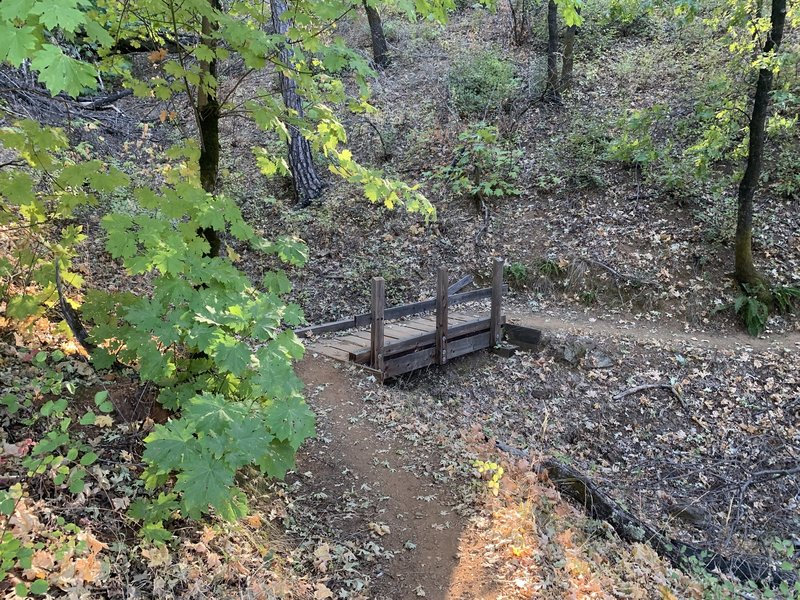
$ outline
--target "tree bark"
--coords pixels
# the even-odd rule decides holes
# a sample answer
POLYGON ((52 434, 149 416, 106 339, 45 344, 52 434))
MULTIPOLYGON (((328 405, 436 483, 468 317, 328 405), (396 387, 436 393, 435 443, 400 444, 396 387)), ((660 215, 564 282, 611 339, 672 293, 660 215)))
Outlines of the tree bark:
MULTIPOLYGON (((202 80, 209 76, 215 80, 217 76, 217 67, 216 60, 200 63, 201 71, 201 83, 198 87, 196 109, 200 140, 200 152, 199 163, 201 184, 204 190, 213 195, 216 191, 219 171, 219 159, 220 153, 219 130, 220 108, 216 87, 212 87, 202 80)), ((221 248, 221 240, 218 232, 211 227, 200 228, 199 232, 209 244, 209 256, 214 257, 218 256, 221 248)), ((203 17, 201 27, 201 40, 204 45, 213 48, 215 42, 211 36, 214 26, 207 17, 203 17)), ((218 0, 209 0, 214 9, 219 10, 220 6, 218 0)))
POLYGON ((527 42, 531 30, 529 19, 530 13, 529 0, 521 0, 517 3, 518 0, 509 0, 509 6, 511 15, 512 27, 512 39, 515 44, 521 46, 527 42))
POLYGON ((370 29, 373 54, 373 59, 376 65, 382 69, 387 67, 390 62, 390 58, 387 44, 380 16, 376 8, 367 0, 362 0, 366 13, 370 29))
POLYGON ((578 25, 572 25, 567 28, 565 35, 564 42, 563 60, 560 87, 561 91, 566 91, 571 88, 573 76, 574 56, 574 47, 578 29, 578 25))
MULTIPOLYGON (((770 68, 762 68, 759 72, 749 130, 749 143, 747 165, 738 190, 738 203, 737 224, 735 240, 735 276, 738 283, 756 286, 765 286, 767 282, 765 277, 756 270, 753 263, 752 240, 753 202, 762 167, 770 93, 774 74, 770 68)), ((762 52, 764 56, 778 51, 782 40, 786 15, 786 0, 772 0, 771 21, 771 28, 762 52)))
MULTIPOLYGON (((288 156, 290 169, 292 173, 294 190, 299 207, 305 207, 321 195, 324 185, 314 167, 310 144, 296 125, 289 124, 290 139, 288 156)), ((303 118, 302 98, 298 95, 296 82, 285 74, 281 68, 279 72, 279 83, 285 107, 298 118, 303 118)), ((289 22, 280 18, 287 9, 287 3, 283 0, 271 0, 271 19, 275 32, 284 35, 288 32, 289 22)), ((280 63, 291 69, 292 59, 292 50, 288 44, 283 44, 279 53, 280 63)))
POLYGON ((559 44, 558 31, 558 21, 557 6, 555 0, 549 0, 547 13, 548 35, 547 68, 547 74, 545 90, 543 96, 545 100, 558 102, 560 99, 558 81, 558 68, 557 64, 559 44))

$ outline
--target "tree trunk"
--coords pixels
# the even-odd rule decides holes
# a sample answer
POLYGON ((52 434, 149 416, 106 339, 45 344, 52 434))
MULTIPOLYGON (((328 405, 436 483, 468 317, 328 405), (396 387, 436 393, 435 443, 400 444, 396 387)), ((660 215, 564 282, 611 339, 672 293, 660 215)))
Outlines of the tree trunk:
POLYGON ((529 19, 530 13, 529 0, 509 0, 509 6, 511 15, 512 29, 512 39, 515 44, 521 46, 527 42, 531 29, 529 19))
POLYGON ((381 68, 386 68, 390 62, 388 48, 380 16, 376 8, 366 0, 362 0, 366 13, 369 22, 374 61, 377 66, 381 68))
MULTIPOLYGON (((216 87, 210 87, 202 80, 197 93, 197 118, 200 140, 200 151, 199 164, 201 185, 206 192, 212 194, 216 192, 219 169, 219 157, 220 153, 219 130, 220 108, 216 87)), ((219 233, 211 227, 201 228, 200 232, 210 245, 209 255, 215 257, 219 255, 221 244, 219 233)), ((202 43, 213 49, 215 42, 211 35, 215 27, 207 17, 202 17, 202 43)), ((209 76, 215 80, 217 76, 217 68, 216 59, 209 62, 201 62, 201 79, 209 76)), ((217 10, 221 9, 218 0, 210 0, 211 6, 217 10)))
MULTIPOLYGON (((747 165, 738 190, 738 203, 737 226, 735 240, 735 277, 739 283, 757 286, 767 284, 766 278, 754 268, 752 250, 752 236, 753 202, 762 167, 764 146, 766 134, 765 128, 773 77, 773 71, 769 68, 762 68, 759 72, 749 130, 749 143, 747 165)), ((772 0, 771 29, 763 49, 763 56, 778 51, 782 40, 786 14, 786 0, 772 0)))
POLYGON ((578 27, 577 25, 572 25, 567 28, 565 35, 564 42, 563 60, 560 87, 561 91, 568 91, 571 87, 572 83, 574 60, 574 48, 578 27))
MULTIPOLYGON (((324 185, 316 172, 309 143, 302 134, 296 125, 289 124, 290 140, 288 157, 290 169, 292 173, 295 196, 301 208, 307 206, 322 193, 324 185)), ((298 118, 303 118, 302 100, 297 91, 296 81, 285 74, 281 68, 279 72, 279 82, 282 95, 286 108, 298 118)), ((289 22, 279 18, 288 9, 285 0, 271 0, 271 19, 275 32, 284 35, 288 32, 289 22)), ((291 68, 292 60, 292 50, 288 44, 283 44, 279 54, 280 62, 287 68, 291 68)))
POLYGON ((544 99, 557 102, 560 100, 558 80, 558 68, 557 64, 559 44, 558 33, 558 21, 557 6, 555 0, 549 0, 547 13, 548 35, 547 70, 547 76, 544 94, 544 99))

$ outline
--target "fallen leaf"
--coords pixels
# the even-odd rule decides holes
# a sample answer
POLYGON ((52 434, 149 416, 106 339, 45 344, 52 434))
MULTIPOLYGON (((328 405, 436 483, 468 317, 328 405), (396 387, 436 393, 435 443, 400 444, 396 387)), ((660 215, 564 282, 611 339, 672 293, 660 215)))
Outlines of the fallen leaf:
POLYGON ((334 597, 333 593, 324 583, 318 583, 315 585, 315 589, 313 597, 316 600, 321 600, 334 597))

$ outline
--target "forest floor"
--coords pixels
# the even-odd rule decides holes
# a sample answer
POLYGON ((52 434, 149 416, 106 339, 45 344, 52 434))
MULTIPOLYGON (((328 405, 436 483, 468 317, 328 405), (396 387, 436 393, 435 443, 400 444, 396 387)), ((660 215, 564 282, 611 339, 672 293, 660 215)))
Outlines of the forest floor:
MULTIPOLYGON (((379 568, 369 598, 412 598, 422 593, 435 598, 591 597, 702 597, 702 585, 668 568, 648 548, 631 547, 563 501, 552 487, 498 451, 486 440, 498 440, 529 451, 532 460, 553 455, 589 474, 609 495, 646 522, 676 538, 725 553, 764 554, 764 541, 792 536, 798 515, 792 480, 760 480, 751 473, 772 460, 791 462, 797 449, 799 404, 794 394, 800 335, 790 334, 760 341, 735 333, 696 336, 664 326, 643 327, 554 311, 546 315, 510 310, 511 321, 543 329, 546 337, 539 352, 506 359, 481 354, 407 377, 387 387, 377 386, 360 372, 318 357, 307 358, 299 371, 312 386, 311 401, 321 413, 321 440, 310 445, 309 453, 340 457, 337 467, 346 477, 326 476, 314 489, 334 482, 351 491, 366 467, 369 490, 387 490, 380 524, 388 527, 378 541, 386 549, 401 547, 409 539, 415 548, 379 568), (498 497, 476 488, 475 473, 463 457, 496 461, 507 468, 498 497), (411 538, 391 507, 422 507, 411 538), (727 401, 715 392, 729 380, 742 386, 732 397, 749 397, 747 405, 727 401), (731 365, 753 362, 759 373, 732 371, 731 365), (657 387, 615 399, 615 395, 648 383, 657 387), (376 446, 364 441, 365 428, 387 460, 375 459, 376 446), (429 548, 440 548, 438 567, 431 569, 429 548), (436 525, 437 514, 448 516, 444 528, 436 525), (319 394, 318 381, 327 383, 319 394)), ((361 517, 361 532, 370 531, 377 518, 371 510, 361 517)))
MULTIPOLYGON (((640 37, 595 36, 578 55, 575 87, 561 107, 534 104, 520 121, 507 124, 523 153, 520 196, 490 205, 487 222, 468 200, 450 197, 432 186, 426 172, 451 162, 458 133, 468 125, 449 105, 446 73, 456 57, 492 47, 515 65, 533 97, 543 70, 542 43, 508 49, 508 13, 465 9, 446 27, 386 18, 395 57, 391 68, 372 81, 376 114, 369 117, 385 138, 381 142, 363 116, 344 115, 355 157, 410 182, 420 182, 439 212, 435 221, 369 204, 356 189, 332 181, 324 199, 307 210, 295 210, 282 183, 258 179, 250 147, 272 143, 236 117, 225 119, 223 187, 242 207, 245 217, 264 234, 291 233, 309 241, 309 267, 291 272, 293 296, 313 323, 367 311, 371 276, 385 277, 390 305, 432 297, 437 266, 487 282, 493 257, 504 257, 514 275, 506 307, 511 320, 545 331, 540 350, 505 359, 484 352, 380 386, 361 371, 311 355, 297 366, 318 419, 318 435, 300 450, 297 469, 283 482, 245 481, 253 514, 241 523, 183 524, 168 552, 140 543, 124 514, 138 468, 142 431, 128 414, 108 429, 94 432, 105 462, 130 470, 113 483, 99 470, 97 487, 71 505, 43 496, 30 508, 32 530, 58 515, 104 520, 95 534, 106 546, 107 570, 76 587, 76 597, 115 597, 443 599, 558 598, 700 598, 715 585, 701 573, 684 574, 667 565, 647 544, 629 544, 563 498, 531 465, 550 455, 589 475, 607 494, 648 524, 715 551, 772 556, 779 539, 800 548, 800 476, 772 474, 800 461, 800 323, 795 315, 773 316, 761 338, 745 335, 730 307, 738 293, 731 279, 731 191, 722 203, 667 195, 637 173, 590 156, 591 130, 605 136, 621 106, 644 106, 666 98, 697 74, 659 61, 685 41, 649 29, 640 37), (530 453, 530 460, 513 459, 495 450, 494 439, 530 453), (496 496, 489 483, 498 466, 504 469, 496 496), (382 159, 384 142, 393 156, 382 159)), ((88 393, 105 388, 117 402, 148 402, 148 390, 93 374, 76 350, 42 327, 3 342, 0 370, 8 380, 28 376, 36 348, 61 345, 69 350, 63 371, 88 393)), ((800 256, 796 200, 765 196, 758 198, 756 254, 777 283, 798 283, 800 256)), ((122 100, 114 127, 101 141, 86 133, 102 153, 139 136, 137 169, 151 169, 179 123, 158 123, 159 104, 146 116, 122 100)), ((97 214, 88 214, 83 224, 90 237, 75 263, 88 282, 113 289, 121 285, 119 271, 101 247, 97 214)), ((231 241, 230 249, 255 281, 276 265, 231 241)), ((366 51, 369 39, 364 21, 342 21, 341 34, 366 51)), ((272 81, 267 74, 242 86, 242 95, 272 81)), ((136 210, 125 198, 113 198, 113 208, 136 210)), ((147 281, 136 280, 131 290, 146 292, 147 281)))

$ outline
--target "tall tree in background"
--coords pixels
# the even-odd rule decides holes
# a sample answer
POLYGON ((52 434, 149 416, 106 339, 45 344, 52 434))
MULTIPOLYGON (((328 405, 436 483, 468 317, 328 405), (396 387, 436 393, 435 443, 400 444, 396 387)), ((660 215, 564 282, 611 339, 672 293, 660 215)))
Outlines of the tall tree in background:
POLYGON ((559 39, 558 22, 558 7, 555 0, 549 0, 547 14, 548 45, 547 50, 547 73, 544 94, 543 98, 548 101, 560 102, 558 64, 559 39))
MULTIPOLYGON (((305 207, 322 194, 324 185, 317 173, 314 164, 310 145, 296 124, 289 122, 290 137, 289 146, 289 165, 292 175, 295 194, 300 207, 305 207)), ((286 75, 285 70, 292 68, 292 51, 288 41, 281 46, 279 53, 280 64, 279 71, 279 84, 284 103, 287 109, 297 119, 304 118, 303 102, 297 90, 297 83, 293 78, 286 75)), ((271 19, 275 32, 285 36, 289 30, 290 24, 288 19, 282 18, 288 9, 286 0, 271 0, 271 19)))
POLYGON ((380 15, 375 6, 375 0, 363 0, 363 4, 369 23, 374 63, 381 68, 386 68, 390 62, 388 47, 380 15))
MULTIPOLYGON (((572 84, 574 61, 574 50, 575 42, 578 30, 578 24, 575 22, 567 27, 564 38, 564 43, 563 60, 560 87, 561 91, 565 91, 569 90, 572 84)), ((576 12, 579 16, 581 8, 577 7, 576 12)))
POLYGON ((774 73, 773 56, 779 50, 783 36, 786 14, 786 0, 772 0, 771 17, 771 27, 762 50, 762 60, 757 82, 749 129, 749 141, 747 165, 738 190, 738 204, 737 225, 735 239, 735 277, 739 283, 757 286, 765 284, 766 280, 755 268, 753 262, 752 241, 753 201, 761 173, 769 103, 774 73))

